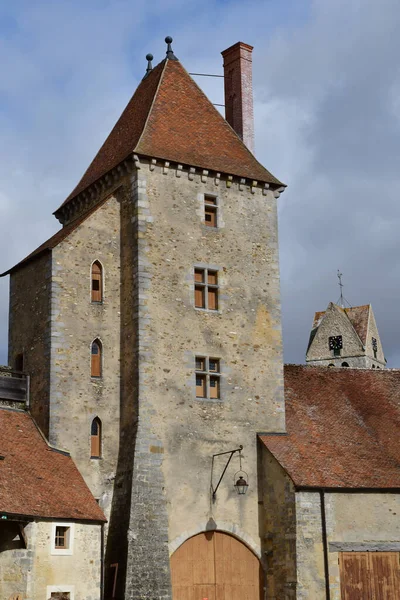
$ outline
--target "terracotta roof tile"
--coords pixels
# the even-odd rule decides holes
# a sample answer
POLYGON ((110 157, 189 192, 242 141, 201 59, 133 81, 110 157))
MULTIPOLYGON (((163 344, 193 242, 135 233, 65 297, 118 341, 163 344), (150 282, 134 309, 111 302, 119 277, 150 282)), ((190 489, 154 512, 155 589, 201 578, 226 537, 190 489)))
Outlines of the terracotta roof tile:
POLYGON ((110 134, 76 187, 68 197, 62 206, 134 152, 139 154, 226 173, 281 186, 281 182, 262 166, 212 104, 183 67, 179 61, 165 59, 142 81, 110 134))
POLYGON ((366 342, 370 309, 370 305, 363 305, 361 306, 353 307, 344 309, 350 320, 354 328, 361 340, 364 345, 366 342))
POLYGON ((0 455, 5 459, 0 461, 0 512, 9 514, 58 519, 88 520, 102 523, 106 520, 103 513, 88 488, 70 456, 49 447, 29 414, 23 411, 0 408, 0 455))
POLYGON ((287 472, 296 486, 336 488, 400 488, 400 370, 338 369, 334 368, 286 365, 285 372, 286 423, 288 436, 259 435, 263 442, 287 472))

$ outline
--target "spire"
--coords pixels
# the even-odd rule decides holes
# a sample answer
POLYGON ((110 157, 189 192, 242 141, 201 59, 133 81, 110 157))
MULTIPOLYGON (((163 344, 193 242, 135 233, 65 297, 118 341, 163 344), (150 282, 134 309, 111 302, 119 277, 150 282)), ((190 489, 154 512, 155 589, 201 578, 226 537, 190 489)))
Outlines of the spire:
POLYGON ((167 48, 166 55, 169 60, 173 60, 177 61, 178 59, 174 54, 171 45, 174 39, 170 36, 168 36, 165 39, 166 44, 167 42, 167 48))
POLYGON ((146 55, 146 59, 148 62, 146 72, 143 78, 144 79, 149 75, 153 68, 152 63, 153 57, 154 56, 150 53, 146 55))

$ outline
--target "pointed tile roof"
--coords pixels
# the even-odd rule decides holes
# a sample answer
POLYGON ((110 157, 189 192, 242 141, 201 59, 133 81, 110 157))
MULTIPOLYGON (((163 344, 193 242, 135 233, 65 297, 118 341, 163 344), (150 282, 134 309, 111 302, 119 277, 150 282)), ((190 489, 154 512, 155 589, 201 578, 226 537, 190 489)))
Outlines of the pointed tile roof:
MULTIPOLYGON (((339 310, 347 315, 362 343, 365 345, 368 331, 368 325, 370 309, 370 305, 363 305, 361 306, 344 308, 337 305, 333 305, 339 310)), ((320 311, 315 313, 312 329, 313 331, 317 329, 321 323, 326 311, 320 311)), ((313 339, 315 336, 314 332, 313 339)))
POLYGON ((279 186, 284 185, 262 166, 189 75, 179 61, 166 59, 154 68, 146 78, 142 81, 108 137, 78 184, 62 205, 63 206, 86 188, 134 153, 239 176, 279 186))

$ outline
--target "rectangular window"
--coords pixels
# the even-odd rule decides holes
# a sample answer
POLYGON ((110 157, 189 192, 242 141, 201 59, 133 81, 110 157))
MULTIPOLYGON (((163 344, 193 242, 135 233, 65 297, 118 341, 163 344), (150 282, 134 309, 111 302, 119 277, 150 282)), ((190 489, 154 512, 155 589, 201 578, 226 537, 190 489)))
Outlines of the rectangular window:
POLYGON ((195 357, 195 364, 196 394, 196 398, 213 399, 220 399, 220 360, 215 358, 199 357, 195 357))
POLYGON ((69 527, 63 526, 56 526, 55 533, 55 548, 58 549, 68 549, 69 547, 69 527))
POLYGON ((217 202, 217 198, 209 195, 205 195, 204 199, 205 215, 205 223, 207 226, 217 228, 217 209, 218 211, 217 202))
POLYGON ((51 592, 51 594, 50 598, 54 600, 70 600, 71 598, 70 592, 51 592))
MULTIPOLYGON (((52 522, 51 545, 51 555, 73 555, 74 530, 74 523, 68 523, 52 522)), ((59 591, 58 589, 53 589, 54 592, 59 591)))
POLYGON ((195 268, 194 272, 195 292, 195 307, 210 310, 218 310, 218 272, 214 270, 195 268))

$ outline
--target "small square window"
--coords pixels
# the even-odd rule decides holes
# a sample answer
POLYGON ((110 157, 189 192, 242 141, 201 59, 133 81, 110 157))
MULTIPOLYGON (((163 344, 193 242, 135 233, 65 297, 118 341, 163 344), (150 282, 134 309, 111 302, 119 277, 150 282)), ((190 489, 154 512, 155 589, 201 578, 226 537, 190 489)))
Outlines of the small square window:
POLYGON ((196 357, 196 370, 199 371, 205 371, 205 359, 203 358, 196 357))
POLYGON ((210 357, 209 362, 209 371, 211 372, 215 372, 215 373, 219 372, 219 360, 217 359, 211 359, 210 357))
POLYGON ((74 600, 74 593, 75 585, 67 585, 61 584, 59 585, 55 585, 47 586, 45 598, 55 600, 74 600))
MULTIPOLYGON (((73 555, 73 545, 74 523, 53 523, 52 526, 51 551, 51 554, 69 555, 73 555)), ((58 591, 57 589, 52 591, 58 591)))

